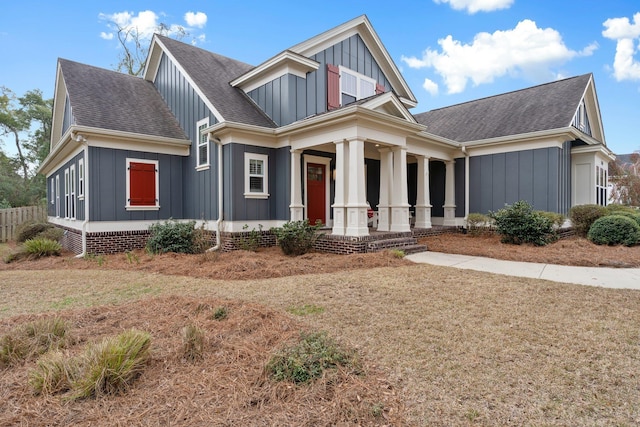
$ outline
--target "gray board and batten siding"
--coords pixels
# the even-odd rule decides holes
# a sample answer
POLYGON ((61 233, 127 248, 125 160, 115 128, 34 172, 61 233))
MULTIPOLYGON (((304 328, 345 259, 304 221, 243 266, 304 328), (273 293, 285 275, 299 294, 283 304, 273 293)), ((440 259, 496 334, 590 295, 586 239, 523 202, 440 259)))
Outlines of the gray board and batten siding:
POLYGON ((218 153, 216 145, 212 140, 209 144, 209 168, 201 171, 196 170, 198 138, 198 133, 196 127, 198 121, 208 117, 210 125, 216 124, 217 120, 197 93, 180 71, 164 53, 163 53, 154 84, 176 118, 192 144, 189 156, 181 158, 183 163, 181 180, 182 184, 181 216, 173 216, 174 219, 182 218, 193 219, 216 220, 218 215, 218 185, 217 181, 218 153))
POLYGON ((525 200, 537 210, 556 212, 566 214, 570 207, 570 142, 564 144, 562 149, 553 147, 471 157, 469 161, 470 165, 470 212, 486 213, 504 208, 506 204, 510 205, 520 200, 525 200))
POLYGON ((186 218, 183 211, 183 157, 172 155, 94 147, 89 147, 89 166, 86 171, 92 170, 91 177, 88 183, 90 210, 90 221, 133 221, 137 220, 152 221, 186 218), (158 161, 159 192, 158 197, 160 210, 126 210, 126 158, 158 161))
MULTIPOLYGON (((341 65, 375 80, 389 92, 391 85, 359 35, 354 35, 310 57, 320 64, 318 70, 308 73, 306 79, 288 74, 247 93, 261 109, 279 126, 284 126, 307 117, 326 112, 327 108, 327 63, 337 66, 341 65)), ((356 101, 343 99, 343 105, 348 101, 356 101)))

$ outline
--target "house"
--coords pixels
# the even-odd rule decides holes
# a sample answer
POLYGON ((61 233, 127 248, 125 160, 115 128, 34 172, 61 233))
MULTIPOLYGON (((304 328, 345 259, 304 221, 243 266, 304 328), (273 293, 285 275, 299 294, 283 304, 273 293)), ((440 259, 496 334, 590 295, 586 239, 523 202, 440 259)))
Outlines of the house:
POLYGON ((435 226, 463 227, 467 213, 493 211, 523 198, 537 209, 566 213, 573 204, 606 203, 607 163, 614 157, 606 146, 593 75, 589 74, 415 115, 410 112, 418 102, 366 16, 360 16, 281 52, 255 67, 157 34, 152 40, 143 79, 63 59, 58 60, 55 88, 51 151, 39 171, 48 177, 49 221, 66 230, 64 245, 78 253, 99 253, 127 250, 144 245, 150 224, 168 219, 195 220, 216 237, 216 246, 224 245, 248 229, 269 228, 293 220, 321 221, 328 229, 320 249, 337 252, 365 251, 380 234, 398 238, 419 235, 435 226), (369 207, 376 211, 372 228, 369 207))

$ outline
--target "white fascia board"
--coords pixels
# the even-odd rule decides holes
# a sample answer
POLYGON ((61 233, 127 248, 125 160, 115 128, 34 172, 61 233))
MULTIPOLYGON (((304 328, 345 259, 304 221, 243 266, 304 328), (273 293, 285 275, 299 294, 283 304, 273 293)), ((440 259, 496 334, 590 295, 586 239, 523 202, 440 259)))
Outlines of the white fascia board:
POLYGON ((64 110, 67 91, 59 60, 57 64, 55 88, 54 89, 54 101, 52 115, 52 124, 50 146, 50 151, 54 150, 54 146, 60 143, 62 139, 62 129, 64 118, 64 110))
POLYGON ((574 154, 599 153, 611 161, 615 161, 616 157, 614 153, 609 150, 604 144, 596 144, 594 145, 590 145, 575 147, 571 149, 571 153, 574 154))
POLYGON ((307 73, 318 70, 320 63, 291 51, 284 51, 248 72, 230 82, 231 86, 240 88, 246 92, 250 92, 252 90, 287 74, 291 74, 305 79, 307 73))
POLYGON ((143 75, 143 78, 148 81, 153 82, 156 78, 160 63, 160 60, 162 56, 162 48, 160 48, 156 42, 157 38, 155 34, 154 34, 149 50, 149 54, 148 54, 143 75))
POLYGON ((417 123, 414 117, 401 102, 396 95, 392 92, 386 92, 360 105, 366 108, 373 110, 380 109, 384 109, 390 107, 408 121, 413 123, 417 123))
POLYGON ((306 57, 310 57, 344 39, 356 34, 360 35, 376 61, 381 68, 383 72, 401 98, 405 98, 410 101, 408 104, 409 108, 413 102, 417 106, 417 100, 415 96, 399 71, 393 60, 377 35, 366 15, 362 15, 331 29, 292 47, 288 49, 306 57))
POLYGON ((211 102, 204 94, 191 77, 185 70, 180 63, 169 51, 162 43, 158 38, 155 38, 157 45, 161 47, 163 52, 169 57, 174 65, 187 81, 202 100, 212 113, 219 123, 220 122, 224 121, 224 118, 211 102))

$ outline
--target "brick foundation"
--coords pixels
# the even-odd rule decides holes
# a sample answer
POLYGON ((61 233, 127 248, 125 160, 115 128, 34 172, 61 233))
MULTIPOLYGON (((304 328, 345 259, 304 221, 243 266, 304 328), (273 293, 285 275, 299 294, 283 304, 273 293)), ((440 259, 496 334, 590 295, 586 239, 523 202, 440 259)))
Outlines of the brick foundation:
POLYGON ((76 254, 82 254, 82 236, 81 231, 58 225, 55 226, 63 230, 63 236, 60 242, 63 248, 68 250, 76 254))

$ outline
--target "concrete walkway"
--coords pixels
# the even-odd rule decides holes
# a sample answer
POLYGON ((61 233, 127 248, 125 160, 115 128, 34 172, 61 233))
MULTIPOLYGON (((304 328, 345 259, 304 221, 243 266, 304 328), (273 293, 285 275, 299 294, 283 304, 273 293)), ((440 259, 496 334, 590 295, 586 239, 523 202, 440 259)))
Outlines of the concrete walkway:
POLYGON ((581 267, 498 260, 490 258, 440 253, 428 251, 409 255, 405 258, 413 262, 475 270, 499 274, 548 280, 557 282, 597 286, 622 289, 635 289, 640 290, 640 268, 581 267))

